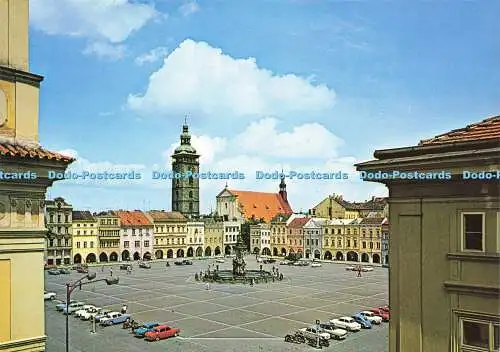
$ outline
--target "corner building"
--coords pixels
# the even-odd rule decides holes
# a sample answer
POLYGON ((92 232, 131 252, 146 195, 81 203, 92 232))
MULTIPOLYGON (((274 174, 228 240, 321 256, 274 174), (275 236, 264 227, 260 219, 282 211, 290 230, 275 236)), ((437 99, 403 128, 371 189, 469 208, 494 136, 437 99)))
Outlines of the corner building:
POLYGON ((29 171, 38 174, 36 179, 0 180, 0 351, 45 351, 45 323, 43 294, 44 288, 44 256, 46 232, 44 214, 46 191, 54 181, 48 178, 48 171, 64 172, 73 159, 44 149, 40 146, 38 133, 39 117, 39 88, 43 77, 29 72, 28 64, 29 0, 0 0, 0 169, 5 173, 15 173, 29 171))
POLYGON ((358 170, 372 172, 393 170, 427 172, 449 171, 452 176, 451 180, 381 180, 389 189, 390 198, 389 231, 389 250, 391 263, 389 269, 389 298, 391 310, 391 319, 389 331, 389 352, 500 351, 500 188, 498 179, 463 179, 463 170, 473 171, 500 170, 500 116, 495 116, 475 124, 420 142, 417 146, 375 151, 375 160, 356 165, 358 170))

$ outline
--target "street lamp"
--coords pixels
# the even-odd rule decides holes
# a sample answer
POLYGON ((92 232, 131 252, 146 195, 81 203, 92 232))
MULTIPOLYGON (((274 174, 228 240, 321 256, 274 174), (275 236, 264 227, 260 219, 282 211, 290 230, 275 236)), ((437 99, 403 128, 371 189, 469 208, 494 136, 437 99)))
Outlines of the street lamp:
POLYGON ((66 318, 66 327, 65 340, 66 352, 69 352, 69 305, 71 294, 77 286, 80 290, 83 285, 92 284, 96 282, 105 281, 109 285, 119 284, 119 277, 112 277, 104 279, 94 280, 96 278, 96 274, 94 271, 93 273, 89 273, 78 280, 72 283, 66 283, 66 312, 65 310, 66 318), (81 282, 86 279, 89 281, 81 282))

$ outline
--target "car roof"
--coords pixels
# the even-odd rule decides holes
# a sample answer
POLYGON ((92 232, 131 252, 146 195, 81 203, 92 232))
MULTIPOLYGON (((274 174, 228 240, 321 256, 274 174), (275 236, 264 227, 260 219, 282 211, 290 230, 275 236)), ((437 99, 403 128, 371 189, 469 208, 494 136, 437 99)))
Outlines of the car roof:
POLYGON ((155 327, 155 329, 168 328, 170 328, 168 326, 163 324, 164 325, 159 325, 155 327))
POLYGON ((143 326, 144 327, 153 327, 158 326, 161 324, 154 322, 146 322, 148 323, 144 323, 143 326))

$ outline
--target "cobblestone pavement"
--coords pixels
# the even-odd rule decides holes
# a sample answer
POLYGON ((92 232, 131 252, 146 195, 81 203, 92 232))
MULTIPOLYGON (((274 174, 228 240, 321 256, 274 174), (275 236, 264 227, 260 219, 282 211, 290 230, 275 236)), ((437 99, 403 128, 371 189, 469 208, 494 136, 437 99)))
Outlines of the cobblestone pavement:
MULTIPOLYGON (((206 290, 205 285, 194 280, 195 273, 208 268, 215 260, 197 260, 190 266, 166 266, 164 262, 154 262, 151 269, 139 269, 136 264, 131 274, 119 270, 119 265, 113 266, 113 275, 121 277, 119 285, 107 286, 104 282, 88 285, 74 291, 72 299, 119 311, 123 304, 128 305, 128 311, 137 322, 163 322, 181 329, 181 337, 150 343, 132 336, 129 330, 122 329, 121 325, 103 328, 98 326, 96 333, 91 333, 92 324, 70 316, 70 347, 71 352, 154 351, 301 351, 313 350, 310 346, 285 343, 284 336, 299 328, 306 327, 317 319, 324 321, 343 315, 350 315, 364 309, 388 304, 388 290, 387 269, 378 267, 358 278, 355 273, 346 271, 344 264, 326 263, 320 268, 277 266, 286 278, 281 282, 254 285, 224 284, 212 284, 210 290, 206 290)), ((71 275, 46 276, 46 290, 56 292, 57 300, 46 302, 47 352, 65 351, 65 316, 54 309, 58 299, 65 300, 65 283, 79 278, 83 275, 72 271, 71 275)), ((387 352, 388 325, 384 324, 372 329, 350 334, 344 341, 333 341, 326 350, 350 352, 387 352)), ((100 279, 109 276, 110 266, 105 266, 103 272, 100 266, 91 268, 100 279)), ((247 257, 247 269, 258 269, 260 264, 255 262, 255 257, 247 257)), ((231 260, 226 258, 226 263, 219 265, 221 270, 230 268, 231 260)), ((264 269, 271 270, 272 264, 266 264, 264 269)))

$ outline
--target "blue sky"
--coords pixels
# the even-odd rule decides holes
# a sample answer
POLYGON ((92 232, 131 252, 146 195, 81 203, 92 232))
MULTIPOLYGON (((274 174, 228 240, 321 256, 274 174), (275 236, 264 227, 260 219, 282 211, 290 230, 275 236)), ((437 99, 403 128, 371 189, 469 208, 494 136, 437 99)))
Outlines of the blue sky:
MULTIPOLYGON (((40 135, 44 147, 78 156, 72 170, 141 170, 146 177, 139 182, 101 183, 60 181, 50 190, 50 196, 63 196, 80 209, 149 208, 170 209, 170 183, 149 180, 151 169, 168 169, 170 151, 178 141, 184 114, 188 114, 194 142, 202 157, 202 169, 206 171, 244 171, 247 177, 244 181, 230 181, 229 186, 236 189, 276 191, 277 183, 254 180, 254 170, 345 171, 351 176, 347 181, 288 181, 288 189, 292 207, 298 211, 308 209, 328 194, 341 193, 346 199, 361 200, 386 193, 384 187, 358 181, 352 163, 370 159, 375 149, 411 145, 422 139, 475 122, 498 113, 500 106, 500 44, 498 40, 500 4, 496 1, 454 2, 368 2, 284 0, 268 1, 193 1, 31 0, 30 71, 46 76, 41 90, 40 135)), ((225 181, 207 181, 202 184, 202 209, 208 211, 214 206, 216 194, 224 187, 225 181)))

